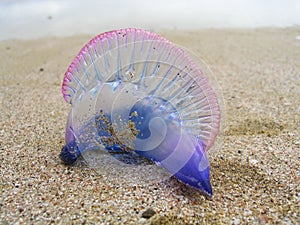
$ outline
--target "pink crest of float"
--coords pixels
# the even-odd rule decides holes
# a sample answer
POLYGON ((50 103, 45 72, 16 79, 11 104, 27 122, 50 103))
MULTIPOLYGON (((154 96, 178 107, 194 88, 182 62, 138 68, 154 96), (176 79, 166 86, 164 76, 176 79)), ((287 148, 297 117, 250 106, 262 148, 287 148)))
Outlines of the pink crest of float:
MULTIPOLYGON (((199 104, 195 104, 195 107, 201 107, 209 113, 206 115, 204 114, 202 119, 203 123, 201 126, 205 128, 199 136, 204 136, 207 151, 214 143, 220 127, 220 111, 217 98, 214 92, 209 84, 207 79, 201 70, 190 57, 187 53, 166 39, 155 33, 139 29, 131 28, 106 32, 97 36, 87 43, 80 51, 68 68, 64 76, 62 87, 63 96, 65 101, 71 104, 76 100, 76 96, 84 94, 87 89, 90 88, 91 82, 105 82, 110 75, 105 72, 102 68, 107 55, 114 54, 110 52, 117 52, 115 49, 127 49, 129 53, 119 52, 117 53, 121 55, 128 54, 129 59, 132 50, 136 46, 136 42, 140 44, 141 51, 150 51, 150 49, 143 49, 143 43, 152 42, 154 47, 151 50, 161 49, 160 51, 163 56, 156 60, 161 60, 165 63, 179 67, 183 71, 191 70, 187 73, 196 83, 201 100, 199 104), (172 60, 167 59, 171 56, 172 60), (95 69, 90 70, 91 66, 95 69)), ((134 56, 137 62, 147 61, 149 54, 152 61, 155 60, 156 54, 149 53, 146 58, 137 58, 140 56, 134 56)), ((135 62, 128 62, 128 64, 135 62)))

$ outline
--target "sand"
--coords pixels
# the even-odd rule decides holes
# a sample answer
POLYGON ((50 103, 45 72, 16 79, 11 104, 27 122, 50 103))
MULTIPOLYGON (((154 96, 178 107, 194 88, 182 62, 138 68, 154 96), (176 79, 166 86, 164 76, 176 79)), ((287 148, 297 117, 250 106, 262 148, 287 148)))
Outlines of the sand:
POLYGON ((127 186, 121 176, 112 181, 109 177, 102 176, 87 166, 78 166, 69 167, 62 164, 58 156, 64 144, 65 124, 70 106, 62 99, 61 86, 63 75, 69 64, 84 44, 88 42, 91 36, 78 36, 63 38, 55 38, 49 37, 30 41, 10 40, 0 42, 0 162, 0 224, 47 224, 51 223, 64 224, 96 223, 111 224, 278 224, 300 224, 300 95, 300 42, 297 38, 300 34, 300 28, 282 29, 222 30, 208 30, 184 32, 180 31, 163 31, 159 33, 174 42, 192 50, 207 62, 217 79, 223 94, 226 113, 226 124, 223 135, 222 148, 211 161, 211 178, 214 194, 212 199, 205 198, 198 192, 171 178, 161 182, 145 186, 142 182, 127 186))

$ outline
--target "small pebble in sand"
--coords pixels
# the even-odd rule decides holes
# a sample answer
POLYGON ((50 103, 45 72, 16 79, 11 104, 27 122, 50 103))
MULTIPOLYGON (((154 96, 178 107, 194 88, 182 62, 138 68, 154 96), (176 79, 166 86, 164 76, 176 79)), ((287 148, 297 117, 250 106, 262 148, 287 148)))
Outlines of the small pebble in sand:
POLYGON ((147 209, 144 213, 143 211, 142 216, 144 218, 149 218, 156 214, 156 212, 151 208, 147 209))

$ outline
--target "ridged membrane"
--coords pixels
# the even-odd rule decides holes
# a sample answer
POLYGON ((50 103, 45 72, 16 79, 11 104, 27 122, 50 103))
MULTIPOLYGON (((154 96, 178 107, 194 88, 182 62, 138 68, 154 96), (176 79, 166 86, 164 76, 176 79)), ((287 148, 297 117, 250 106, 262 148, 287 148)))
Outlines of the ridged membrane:
MULTIPOLYGON (((86 105, 91 113, 83 113, 77 116, 81 118, 82 123, 78 125, 78 129, 97 111, 97 107, 107 105, 111 102, 114 102, 113 110, 117 110, 128 105, 133 105, 138 98, 135 98, 137 93, 142 95, 138 97, 156 96, 167 101, 176 112, 171 112, 170 116, 175 113, 179 119, 178 122, 185 131, 194 135, 203 141, 206 151, 212 146, 219 131, 220 113, 218 102, 216 96, 212 90, 205 76, 200 69, 184 51, 164 38, 152 32, 130 28, 103 33, 93 39, 86 45, 82 49, 73 61, 65 74, 62 89, 63 95, 65 100, 74 106, 82 101, 87 101, 87 95, 92 102, 96 96, 99 97, 99 92, 104 99, 101 103, 91 103, 86 105), (125 95, 122 101, 111 95, 125 95), (127 105, 126 101, 133 97, 133 102, 127 105)), ((106 111, 111 113, 112 107, 106 111)))

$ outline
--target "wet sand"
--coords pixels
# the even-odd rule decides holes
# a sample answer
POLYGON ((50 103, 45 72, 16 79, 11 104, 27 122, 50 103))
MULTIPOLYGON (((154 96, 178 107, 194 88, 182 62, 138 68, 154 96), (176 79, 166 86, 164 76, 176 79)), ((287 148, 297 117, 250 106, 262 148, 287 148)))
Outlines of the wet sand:
POLYGON ((300 52, 300 27, 286 29, 226 30, 208 30, 184 32, 176 31, 164 31, 158 32, 173 42, 192 50, 207 62, 219 83, 224 98, 226 114, 222 148, 211 162, 211 178, 214 194, 212 199, 205 198, 201 194, 172 178, 148 185, 142 182, 126 186, 122 177, 116 177, 113 183, 109 177, 102 176, 87 166, 79 166, 69 167, 62 164, 58 156, 64 144, 65 124, 70 106, 64 102, 61 92, 61 85, 64 73, 71 61, 82 47, 93 36, 78 36, 63 38, 55 38, 49 37, 30 41, 10 40, 0 42, 0 176, 0 224, 32 223, 37 224, 53 223, 64 224, 94 223, 113 224, 202 224, 295 224, 300 222, 300 52), (153 209, 156 213, 150 218, 144 218, 146 209, 153 209))

